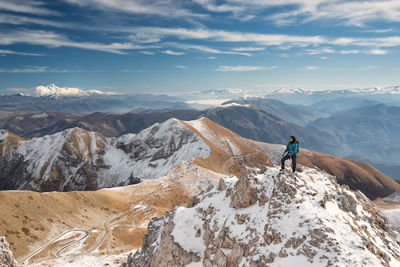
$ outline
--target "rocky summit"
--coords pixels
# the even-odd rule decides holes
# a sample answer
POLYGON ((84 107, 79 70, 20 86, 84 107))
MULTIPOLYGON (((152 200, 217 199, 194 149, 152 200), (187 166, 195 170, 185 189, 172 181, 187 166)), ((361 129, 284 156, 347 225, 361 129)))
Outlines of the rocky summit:
POLYGON ((148 230, 143 239, 143 246, 136 252, 129 255, 127 262, 122 265, 126 267, 141 266, 299 266, 400 266, 400 247, 396 240, 396 234, 388 223, 386 218, 364 194, 359 191, 352 191, 345 185, 339 185, 334 177, 318 169, 303 167, 301 171, 295 174, 286 172, 280 173, 274 166, 263 170, 243 168, 240 178, 232 177, 220 180, 218 186, 191 199, 187 207, 178 207, 158 219, 154 218, 149 223, 148 230))

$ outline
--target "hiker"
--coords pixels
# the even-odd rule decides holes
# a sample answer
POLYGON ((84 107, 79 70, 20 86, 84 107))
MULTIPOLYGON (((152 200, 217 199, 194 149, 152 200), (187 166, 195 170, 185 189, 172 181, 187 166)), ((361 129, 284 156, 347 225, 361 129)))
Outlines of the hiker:
POLYGON ((290 136, 290 140, 288 144, 287 145, 286 149, 283 154, 283 158, 281 160, 281 171, 285 169, 285 162, 287 159, 291 159, 292 161, 292 166, 293 174, 296 170, 296 156, 299 151, 299 142, 297 141, 296 140, 295 136, 290 136))

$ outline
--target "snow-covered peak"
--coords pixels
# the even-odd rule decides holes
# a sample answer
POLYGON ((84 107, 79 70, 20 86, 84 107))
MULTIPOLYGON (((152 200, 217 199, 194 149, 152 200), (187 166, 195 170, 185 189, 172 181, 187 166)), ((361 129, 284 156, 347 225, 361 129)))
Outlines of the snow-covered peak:
POLYGON ((192 161, 197 158, 207 158, 211 152, 210 148, 203 139, 176 119, 170 119, 162 123, 158 123, 136 134, 129 134, 115 138, 107 138, 97 133, 77 128, 70 129, 54 134, 19 142, 15 144, 6 144, 1 152, 3 163, 2 168, 16 169, 23 165, 22 171, 7 176, 7 181, 0 181, 13 189, 31 189, 40 191, 59 190, 65 191, 76 190, 93 190, 101 188, 131 184, 139 180, 154 179, 165 175, 177 164, 182 161, 192 161))
POLYGON ((274 94, 303 94, 310 93, 311 91, 300 88, 296 88, 292 89, 281 88, 281 89, 276 90, 271 93, 274 94))
POLYGON ((250 107, 250 105, 248 104, 241 104, 233 102, 232 103, 224 104, 222 104, 216 107, 223 108, 238 107, 250 107))
POLYGON ((248 95, 244 95, 240 97, 237 99, 248 100, 262 99, 266 99, 266 97, 262 96, 248 95))
POLYGON ((110 92, 104 92, 97 90, 92 90, 86 91, 79 88, 73 87, 59 87, 54 84, 50 84, 52 85, 45 86, 41 85, 36 87, 36 96, 39 97, 45 96, 62 97, 79 97, 95 95, 117 95, 120 93, 110 92))
POLYGON ((276 168, 269 168, 264 172, 244 171, 239 179, 233 177, 220 181, 218 187, 191 200, 188 207, 179 207, 161 218, 151 220, 141 249, 128 257, 128 266, 158 266, 162 264, 176 266, 258 266, 399 266, 400 247, 396 240, 396 234, 388 223, 386 218, 362 193, 349 190, 347 186, 339 186, 334 177, 315 169, 305 168, 294 176, 290 174, 280 174, 276 168))

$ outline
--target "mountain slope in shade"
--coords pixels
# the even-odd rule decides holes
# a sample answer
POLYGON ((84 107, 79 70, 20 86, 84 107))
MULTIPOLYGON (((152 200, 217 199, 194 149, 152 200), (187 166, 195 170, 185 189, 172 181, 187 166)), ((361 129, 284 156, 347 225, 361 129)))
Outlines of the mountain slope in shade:
POLYGON ((317 170, 305 167, 302 172, 295 175, 279 174, 277 168, 268 168, 264 174, 244 170, 239 178, 220 180, 217 188, 196 197, 188 207, 179 207, 159 219, 153 219, 150 223, 141 249, 128 257, 128 262, 122 266, 266 266, 384 266, 400 266, 400 247, 396 240, 396 232, 387 224, 387 220, 375 206, 360 192, 352 192, 345 186, 339 186, 333 177, 317 170))
POLYGON ((244 137, 258 141, 278 144, 286 143, 290 135, 295 135, 301 142, 302 147, 306 147, 310 149, 321 151, 328 151, 335 146, 335 144, 307 129, 293 123, 287 122, 269 113, 254 106, 232 105, 225 105, 208 111, 204 116, 225 127, 235 132, 244 137))
POLYGON ((274 115, 287 122, 291 122, 304 127, 307 123, 319 118, 328 116, 328 115, 322 111, 324 110, 318 111, 315 109, 306 106, 296 105, 287 104, 281 101, 274 99, 263 97, 257 97, 246 96, 233 99, 228 101, 222 104, 238 103, 243 105, 247 104, 255 106, 260 109, 274 115))
POLYGON ((55 191, 88 190, 125 185, 137 182, 138 178, 143 179, 153 179, 167 174, 172 167, 184 159, 190 161, 197 157, 208 157, 210 150, 204 141, 178 121, 173 118, 161 124, 155 124, 151 127, 144 130, 136 135, 130 134, 116 138, 110 139, 96 133, 83 130, 79 128, 70 129, 51 135, 23 141, 14 136, 3 134, 4 138, 0 144, 3 152, 1 161, 0 184, 0 189, 28 189, 40 191, 55 191))
POLYGON ((24 112, 0 112, 0 127, 24 138, 40 137, 46 135, 53 134, 71 128, 78 127, 90 131, 98 132, 107 137, 114 137, 130 133, 137 133, 151 126, 155 123, 161 123, 171 118, 176 118, 182 120, 190 120, 197 119, 202 112, 195 110, 167 110, 165 111, 154 111, 146 113, 137 113, 113 114, 97 112, 90 114, 59 112, 44 112, 40 113, 24 112))

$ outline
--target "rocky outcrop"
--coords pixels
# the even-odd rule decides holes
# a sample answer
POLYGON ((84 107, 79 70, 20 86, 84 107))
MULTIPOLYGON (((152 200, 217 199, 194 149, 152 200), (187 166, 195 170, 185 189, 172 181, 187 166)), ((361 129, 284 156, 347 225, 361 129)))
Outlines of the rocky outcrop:
POLYGON ((17 267, 18 265, 17 261, 14 259, 13 254, 10 250, 9 245, 4 236, 1 236, 0 239, 0 266, 9 267, 17 267))
POLYGON ((303 167, 303 171, 295 175, 286 173, 281 174, 274 168, 268 168, 265 173, 260 174, 257 170, 244 169, 239 179, 229 178, 219 182, 218 187, 196 197, 188 207, 179 207, 159 219, 153 219, 143 240, 143 246, 134 254, 129 255, 128 260, 123 266, 188 266, 258 266, 293 266, 294 263, 303 266, 397 266, 400 261, 400 247, 396 240, 396 233, 388 223, 384 215, 359 191, 353 192, 346 186, 340 186, 334 177, 314 169, 303 167))

